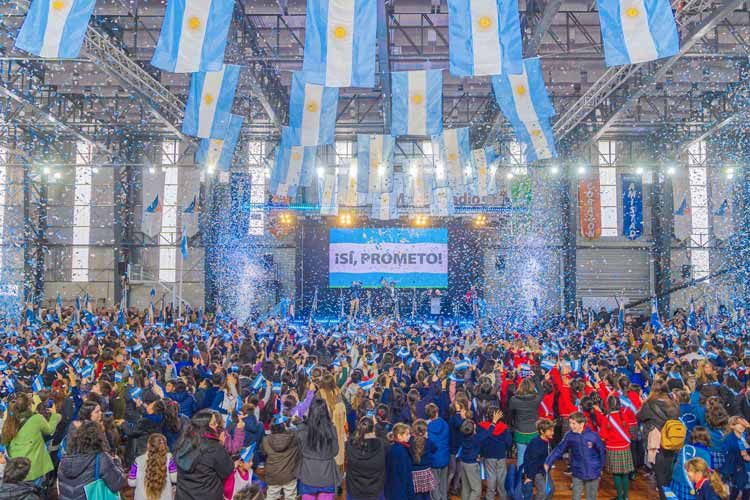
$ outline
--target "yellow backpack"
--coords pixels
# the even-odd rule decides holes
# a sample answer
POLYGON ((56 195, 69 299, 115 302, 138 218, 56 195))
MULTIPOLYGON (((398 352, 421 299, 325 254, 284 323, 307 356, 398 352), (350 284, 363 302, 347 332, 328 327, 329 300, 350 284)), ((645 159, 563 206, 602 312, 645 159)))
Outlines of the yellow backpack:
POLYGON ((686 439, 687 431, 686 425, 680 420, 672 419, 666 421, 661 431, 661 448, 671 451, 678 451, 683 447, 686 439))

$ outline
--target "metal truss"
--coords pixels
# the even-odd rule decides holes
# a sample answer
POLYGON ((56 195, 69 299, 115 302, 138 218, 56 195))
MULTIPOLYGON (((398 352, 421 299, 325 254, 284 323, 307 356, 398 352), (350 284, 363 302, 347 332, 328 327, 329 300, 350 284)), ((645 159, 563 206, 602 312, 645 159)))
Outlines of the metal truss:
POLYGON ((47 232, 47 180, 45 175, 33 172, 31 163, 26 162, 23 168, 23 216, 24 224, 23 228, 24 278, 23 283, 24 287, 23 296, 25 301, 41 306, 44 296, 44 276, 46 255, 48 251, 47 232))
MULTIPOLYGON (((609 68, 585 93, 574 105, 569 107, 560 116, 553 126, 553 130, 557 139, 561 140, 569 134, 590 114, 604 103, 609 96, 647 65, 642 64, 629 65, 609 68)), ((679 25, 684 25, 712 6, 709 0, 689 0, 675 12, 675 19, 679 25)), ((729 14, 731 10, 712 24, 714 25, 729 14)), ((685 47, 684 42, 680 50, 685 47)))

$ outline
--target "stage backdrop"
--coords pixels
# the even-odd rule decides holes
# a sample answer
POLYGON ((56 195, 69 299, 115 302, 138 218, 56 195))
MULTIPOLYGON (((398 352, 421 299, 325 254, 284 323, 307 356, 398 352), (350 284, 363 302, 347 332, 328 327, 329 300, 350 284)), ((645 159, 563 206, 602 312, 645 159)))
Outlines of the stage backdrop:
POLYGON ((448 284, 448 230, 444 228, 436 229, 372 228, 347 229, 331 228, 329 238, 329 288, 349 288, 354 281, 360 281, 364 287, 378 288, 382 286, 382 280, 393 281, 398 288, 446 288, 448 284))

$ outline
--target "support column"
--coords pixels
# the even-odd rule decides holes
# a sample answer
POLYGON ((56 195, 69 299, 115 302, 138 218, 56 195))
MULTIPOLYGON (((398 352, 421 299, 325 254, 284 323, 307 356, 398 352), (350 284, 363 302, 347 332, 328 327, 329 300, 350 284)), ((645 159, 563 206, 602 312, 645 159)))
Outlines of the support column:
POLYGON ((746 308, 750 307, 750 158, 745 157, 741 159, 741 164, 738 169, 734 193, 734 204, 733 217, 734 233, 731 239, 731 254, 732 263, 736 268, 736 276, 738 288, 738 292, 741 296, 742 304, 746 308))
POLYGON ((205 302, 207 311, 215 311, 221 300, 219 285, 223 251, 222 247, 223 241, 222 235, 227 235, 230 230, 231 220, 229 196, 230 192, 229 185, 218 181, 218 179, 207 176, 205 189, 207 194, 206 211, 201 213, 201 231, 203 235, 204 253, 204 272, 205 302))
POLYGON ((44 281, 45 259, 48 249, 46 236, 47 230, 47 178, 43 171, 35 171, 31 164, 24 159, 23 196, 24 244, 24 301, 34 303, 37 307, 41 307, 44 296, 44 281))
POLYGON ((384 125, 384 133, 389 134, 391 130, 391 69, 389 53, 390 41, 390 33, 388 27, 388 19, 390 6, 386 2, 386 0, 377 0, 377 29, 378 51, 378 65, 383 98, 382 101, 384 125))
MULTIPOLYGON (((141 158, 137 150, 137 144, 131 139, 123 139, 122 147, 113 168, 114 234, 114 245, 113 249, 115 266, 113 279, 114 285, 114 292, 113 303, 118 304, 121 299, 123 286, 122 279, 126 273, 132 260, 135 201, 135 168, 133 164, 140 163, 141 158)), ((126 305, 130 306, 130 298, 128 293, 126 305)))
POLYGON ((562 263, 562 284, 563 312, 568 313, 574 313, 576 306, 576 258, 577 236, 577 201, 573 194, 572 165, 566 163, 561 169, 560 191, 561 209, 561 241, 562 263))
POLYGON ((662 318, 670 317, 670 297, 669 292, 671 288, 671 244, 673 232, 673 198, 671 178, 665 173, 664 168, 660 165, 653 170, 653 182, 651 188, 651 221, 653 244, 651 251, 651 258, 654 268, 654 293, 659 299, 659 312, 662 318))

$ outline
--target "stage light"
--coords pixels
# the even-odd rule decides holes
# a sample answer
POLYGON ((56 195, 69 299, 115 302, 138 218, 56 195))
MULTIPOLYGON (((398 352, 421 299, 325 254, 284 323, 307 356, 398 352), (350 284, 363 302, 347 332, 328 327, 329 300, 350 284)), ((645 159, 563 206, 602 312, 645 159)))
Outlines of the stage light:
POLYGON ((156 171, 155 167, 149 167, 149 169, 148 169, 150 174, 155 174, 156 172, 156 171))
POLYGON ((292 214, 288 212, 284 212, 279 215, 279 220, 282 224, 289 225, 290 225, 294 223, 294 218, 292 214))
POLYGON ((482 227, 486 225, 487 221, 486 215, 480 214, 474 217, 474 225, 478 227, 482 227))
POLYGON ((62 176, 63 175, 59 172, 55 172, 53 176, 55 180, 56 179, 60 179, 62 176))
POLYGON ((324 167, 318 167, 317 170, 317 175, 319 178, 323 178, 325 173, 325 171, 324 167))
POLYGON ((643 175, 644 171, 644 168, 639 166, 639 167, 636 168, 636 173, 639 175, 643 175))
POLYGON ((514 175, 512 171, 508 171, 510 172, 507 172, 506 177, 507 179, 511 179, 515 176, 514 175))
POLYGON ((91 169, 93 174, 97 174, 99 172, 99 168, 98 167, 94 167, 91 169))
POLYGON ((734 173, 734 168, 730 167, 728 167, 725 171, 727 179, 733 179, 734 173))
POLYGON ((50 167, 46 166, 42 168, 43 173, 46 175, 48 175, 49 174, 51 170, 50 167))
POLYGON ((581 165, 577 168, 577 172, 579 175, 583 175, 586 173, 586 169, 587 170, 585 165, 581 165))
POLYGON ((428 217, 424 215, 416 215, 414 219, 413 218, 413 223, 414 225, 419 227, 426 226, 428 222, 428 217))
POLYGON ((559 167, 556 165, 552 165, 550 168, 550 174, 555 175, 557 175, 559 172, 559 167))
POLYGON ((215 169, 215 165, 213 164, 208 164, 206 169, 208 174, 211 175, 214 173, 215 169))
POLYGON ((669 166, 667 169, 667 174, 671 176, 675 174, 676 172, 676 168, 673 166, 669 166))
POLYGON ((385 165, 383 165, 382 163, 378 165, 377 170, 378 176, 383 177, 385 174, 385 165))

